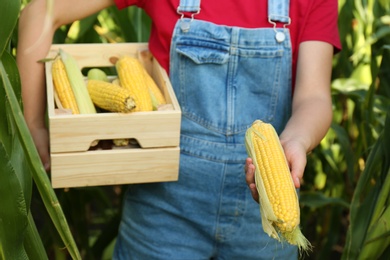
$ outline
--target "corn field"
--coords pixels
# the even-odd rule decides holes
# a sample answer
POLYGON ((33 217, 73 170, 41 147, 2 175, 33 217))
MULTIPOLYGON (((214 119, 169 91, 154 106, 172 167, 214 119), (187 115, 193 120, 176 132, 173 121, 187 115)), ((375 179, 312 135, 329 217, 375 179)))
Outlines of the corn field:
MULTIPOLYGON (((390 119, 388 115, 390 111, 390 0, 339 0, 339 27, 343 50, 334 57, 333 67, 332 90, 334 118, 331 128, 320 144, 308 157, 308 164, 305 171, 305 181, 300 191, 301 219, 302 231, 312 244, 314 249, 308 254, 300 257, 304 259, 390 259, 390 119)), ((110 259, 120 219, 122 195, 127 186, 90 187, 52 190, 48 176, 40 162, 39 156, 24 120, 20 81, 15 59, 17 48, 17 24, 20 11, 28 1, 0 0, 0 171, 0 259, 110 259)), ((139 9, 133 7, 118 11, 114 6, 87 18, 62 27, 55 32, 54 43, 95 43, 148 42, 150 19, 139 9)))

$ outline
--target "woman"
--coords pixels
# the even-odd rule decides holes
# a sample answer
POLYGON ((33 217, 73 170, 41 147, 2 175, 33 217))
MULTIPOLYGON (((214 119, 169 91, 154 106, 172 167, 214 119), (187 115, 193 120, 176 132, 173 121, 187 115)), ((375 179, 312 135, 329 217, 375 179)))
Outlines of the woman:
POLYGON ((17 56, 21 77, 26 120, 44 164, 49 169, 48 138, 44 120, 45 104, 43 66, 35 62, 46 56, 56 29, 60 26, 85 17, 114 4, 120 9, 134 4, 144 9, 153 20, 149 46, 152 53, 168 73, 182 110, 180 174, 178 182, 132 185, 126 195, 123 215, 114 255, 114 259, 297 259, 297 249, 287 244, 282 244, 267 236, 262 230, 258 206, 252 198, 259 199, 253 183, 254 166, 245 151, 244 136, 246 130, 256 118, 272 123, 278 132, 289 163, 295 186, 299 189, 306 162, 306 156, 321 140, 329 128, 332 116, 330 81, 333 53, 340 48, 337 27, 337 0, 331 0, 260 0, 235 1, 165 0, 133 0, 55 1, 52 25, 41 40, 39 49, 29 52, 25 51, 42 32, 45 0, 34 0, 23 11, 20 18, 18 52, 17 56), (244 171, 245 165, 247 169, 246 180, 244 171))

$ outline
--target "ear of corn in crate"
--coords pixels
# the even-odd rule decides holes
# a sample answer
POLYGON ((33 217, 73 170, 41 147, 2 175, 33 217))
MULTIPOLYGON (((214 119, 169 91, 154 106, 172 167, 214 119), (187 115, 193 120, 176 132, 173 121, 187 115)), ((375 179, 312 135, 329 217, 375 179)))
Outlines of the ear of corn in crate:
POLYGON ((59 53, 62 61, 63 61, 67 74, 67 76, 72 87, 72 89, 76 99, 77 105, 81 114, 96 113, 95 107, 89 95, 82 73, 75 59, 71 55, 60 49, 59 53))
MULTIPOLYGON (((61 81, 57 81, 57 85, 56 90, 62 88, 63 91, 56 92, 60 100, 67 100, 74 95, 75 102, 73 110, 72 108, 72 113, 77 114, 78 112, 81 114, 92 114, 96 113, 95 107, 90 97, 82 74, 74 57, 65 52, 60 49, 59 54, 60 56, 56 59, 61 61, 58 65, 54 64, 54 70, 52 66, 53 81, 55 82, 55 79, 61 77, 62 79, 61 81), (64 70, 56 70, 56 66, 61 66, 61 63, 64 65, 64 70), (65 87, 68 82, 71 87, 65 87)), ((100 142, 97 140, 93 140, 90 146, 95 147, 100 142)))
MULTIPOLYGON (((148 79, 146 76, 147 73, 139 60, 135 58, 128 56, 124 56, 117 61, 116 66, 121 86, 129 90, 135 98, 137 105, 136 111, 150 111, 154 110, 152 100, 151 94, 155 95, 154 92, 150 91, 148 85, 148 79)), ((157 101, 157 97, 155 96, 155 97, 157 101)))
POLYGON ((62 60, 59 56, 53 61, 52 68, 52 73, 53 83, 56 93, 59 98, 63 108, 71 110, 72 114, 79 114, 78 106, 71 86, 62 60))
POLYGON ((88 80, 94 79, 95 80, 103 80, 101 81, 109 82, 107 75, 102 69, 97 68, 93 68, 88 71, 87 76, 88 80))
POLYGON ((87 82, 88 91, 94 104, 103 109, 113 112, 120 112, 125 113, 130 112, 136 109, 136 104, 134 99, 132 96, 130 91, 114 84, 100 80, 94 80, 92 79, 87 82))
POLYGON ((256 120, 247 131, 245 139, 247 152, 252 159, 255 166, 255 181, 257 190, 259 194, 259 199, 261 218, 264 231, 270 236, 280 241, 286 241, 290 244, 297 245, 300 251, 306 251, 311 249, 310 243, 304 236, 301 231, 299 226, 300 220, 300 212, 298 196, 294 185, 286 158, 278 136, 273 126, 260 120, 256 120))
MULTIPOLYGON (((135 109, 136 105, 134 100, 129 91, 125 89, 120 86, 118 77, 110 83, 107 76, 103 70, 96 68, 94 68, 88 71, 88 89, 92 99, 95 105, 108 111, 115 112, 123 112, 125 113, 130 112, 135 109)), ((129 139, 125 138, 119 138, 117 139, 113 139, 112 141, 115 146, 120 147, 127 146, 129 143, 129 139)))
MULTIPOLYGON (((83 75, 74 57, 60 48, 59 54, 53 62, 52 69, 53 83, 62 107, 67 109, 71 109, 73 114, 97 113, 95 106, 109 112, 124 113, 158 110, 159 106, 165 105, 159 110, 166 110, 166 102, 165 98, 161 91, 138 59, 128 56, 124 56, 118 59, 115 65, 119 76, 110 82, 105 72, 98 68, 92 68, 88 71, 87 80, 83 75)), ((125 146, 129 144, 129 139, 124 139, 121 138, 112 140, 115 146, 125 146)), ((95 141, 92 146, 94 146, 98 143, 95 141)))

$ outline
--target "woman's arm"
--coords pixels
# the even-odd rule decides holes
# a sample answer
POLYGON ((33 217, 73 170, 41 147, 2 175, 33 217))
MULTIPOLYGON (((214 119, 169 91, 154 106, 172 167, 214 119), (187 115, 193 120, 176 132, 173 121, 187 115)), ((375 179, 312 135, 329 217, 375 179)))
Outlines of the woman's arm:
POLYGON ((45 124, 46 101, 45 90, 44 64, 36 62, 46 57, 51 45, 54 33, 60 26, 81 19, 99 11, 113 4, 113 0, 88 0, 83 1, 77 0, 73 0, 53 1, 53 9, 52 16, 45 24, 46 4, 46 0, 33 0, 25 7, 21 13, 19 21, 19 35, 17 51, 17 62, 20 74, 22 87, 22 98, 24 106, 24 116, 44 165, 47 170, 50 168, 48 134, 45 124), (46 25, 47 30, 43 31, 46 25))
POLYGON ((325 42, 311 41, 303 42, 300 46, 297 71, 296 88, 294 94, 292 108, 292 115, 280 137, 280 139, 289 163, 295 186, 299 189, 303 174, 306 164, 306 154, 308 153, 318 145, 329 129, 332 119, 332 106, 330 82, 331 77, 333 50, 333 46, 325 42))
MULTIPOLYGON (((300 44, 298 61, 297 74, 292 106, 292 115, 280 136, 280 139, 289 164, 295 187, 299 189, 306 164, 306 155, 318 145, 329 129, 332 119, 332 106, 330 82, 331 77, 333 50, 333 46, 325 42, 313 41, 307 41, 300 44)), ((246 168, 246 179, 249 187, 255 200, 258 200, 258 196, 254 182, 254 166, 251 159, 247 159, 246 168)))

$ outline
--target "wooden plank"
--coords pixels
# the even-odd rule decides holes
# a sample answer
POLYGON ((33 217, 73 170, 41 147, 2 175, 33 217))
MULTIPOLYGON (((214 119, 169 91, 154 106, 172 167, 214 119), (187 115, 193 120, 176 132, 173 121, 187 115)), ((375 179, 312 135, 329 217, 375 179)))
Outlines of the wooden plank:
POLYGON ((127 114, 111 113, 84 115, 60 115, 50 118, 50 137, 51 153, 73 152, 80 151, 87 151, 94 140, 106 140, 122 138, 135 138, 143 148, 162 147, 174 147, 179 145, 180 125, 180 113, 169 111, 155 111, 153 112, 139 112, 127 114))
POLYGON ((80 153, 74 153, 52 154, 52 184, 54 188, 76 187, 89 186, 114 185, 119 184, 142 183, 174 181, 178 180, 178 171, 179 147, 174 148, 148 149, 124 149, 112 150, 92 151, 80 153))

